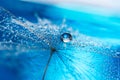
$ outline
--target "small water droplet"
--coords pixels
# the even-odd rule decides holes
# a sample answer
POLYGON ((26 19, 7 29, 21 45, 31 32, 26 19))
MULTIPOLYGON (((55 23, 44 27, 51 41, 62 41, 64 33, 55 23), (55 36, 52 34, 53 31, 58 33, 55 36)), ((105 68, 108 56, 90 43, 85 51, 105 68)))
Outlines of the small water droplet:
POLYGON ((63 33, 61 36, 61 40, 64 42, 70 42, 72 39, 72 35, 69 33, 63 33))
POLYGON ((119 57, 120 57, 120 52, 116 52, 116 56, 119 57))

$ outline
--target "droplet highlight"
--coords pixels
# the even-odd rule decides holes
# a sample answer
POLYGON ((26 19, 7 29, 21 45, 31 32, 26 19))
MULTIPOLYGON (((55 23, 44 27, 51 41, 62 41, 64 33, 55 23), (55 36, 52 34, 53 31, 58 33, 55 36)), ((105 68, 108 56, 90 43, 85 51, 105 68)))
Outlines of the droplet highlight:
POLYGON ((69 42, 72 40, 72 35, 69 33, 63 33, 61 36, 61 41, 66 42, 64 43, 69 42))

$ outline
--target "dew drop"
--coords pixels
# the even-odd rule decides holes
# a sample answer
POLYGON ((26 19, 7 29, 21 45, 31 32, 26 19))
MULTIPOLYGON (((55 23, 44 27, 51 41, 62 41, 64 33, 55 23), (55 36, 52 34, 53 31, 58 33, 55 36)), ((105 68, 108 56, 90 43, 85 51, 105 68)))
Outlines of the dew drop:
POLYGON ((72 39, 72 35, 69 33, 63 33, 61 36, 61 40, 64 42, 70 42, 72 39))
POLYGON ((116 56, 119 57, 120 57, 120 52, 116 52, 116 56))

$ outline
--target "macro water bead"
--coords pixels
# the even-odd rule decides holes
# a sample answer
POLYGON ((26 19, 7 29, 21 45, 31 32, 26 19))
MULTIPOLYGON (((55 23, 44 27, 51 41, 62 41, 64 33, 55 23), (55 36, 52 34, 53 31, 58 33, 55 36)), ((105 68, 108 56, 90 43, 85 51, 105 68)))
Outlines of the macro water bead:
POLYGON ((61 36, 61 40, 64 42, 70 42, 72 39, 72 35, 69 33, 63 33, 61 36))

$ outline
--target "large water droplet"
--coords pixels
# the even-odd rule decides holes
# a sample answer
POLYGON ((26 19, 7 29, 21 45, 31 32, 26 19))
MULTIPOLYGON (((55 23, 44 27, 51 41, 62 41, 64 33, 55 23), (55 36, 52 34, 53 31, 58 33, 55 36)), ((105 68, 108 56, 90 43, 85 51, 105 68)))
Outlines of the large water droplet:
POLYGON ((72 35, 69 33, 63 33, 61 36, 61 40, 64 42, 70 42, 72 39, 72 35))

